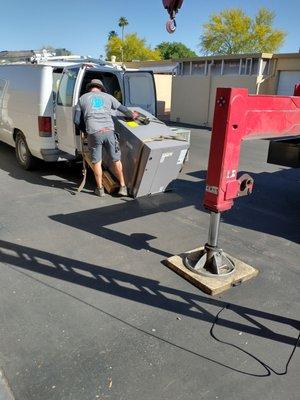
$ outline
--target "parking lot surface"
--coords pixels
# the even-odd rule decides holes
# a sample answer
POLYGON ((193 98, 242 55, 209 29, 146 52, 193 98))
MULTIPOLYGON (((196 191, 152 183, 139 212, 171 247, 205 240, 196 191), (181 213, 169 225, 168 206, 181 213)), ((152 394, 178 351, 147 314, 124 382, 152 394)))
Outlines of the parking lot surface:
POLYGON ((235 202, 234 208, 222 216, 220 244, 229 253, 260 270, 258 277, 217 297, 208 297, 161 263, 165 258, 203 245, 207 240, 209 217, 202 205, 210 137, 210 131, 193 128, 190 160, 185 166, 172 192, 135 200, 107 196, 102 199, 94 197, 92 177, 83 193, 73 195, 80 180, 80 167, 44 164, 35 172, 24 171, 17 166, 13 149, 0 142, 0 367, 5 377, 5 384, 0 384, 0 395, 10 388, 16 400, 89 400, 93 399, 130 400, 210 400, 214 399, 235 400, 299 400, 299 381, 300 359, 297 343, 299 332, 300 208, 300 171, 266 164, 268 141, 250 141, 243 144, 240 169, 251 174, 255 181, 254 193, 235 202))

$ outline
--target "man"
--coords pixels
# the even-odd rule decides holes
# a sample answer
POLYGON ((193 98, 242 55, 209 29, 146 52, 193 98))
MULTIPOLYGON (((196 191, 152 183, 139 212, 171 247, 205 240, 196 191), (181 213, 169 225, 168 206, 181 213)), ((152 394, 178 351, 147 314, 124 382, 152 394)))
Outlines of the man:
POLYGON ((124 106, 115 98, 106 92, 104 85, 99 79, 93 79, 87 86, 88 93, 81 96, 76 107, 74 121, 77 126, 80 126, 81 115, 83 116, 88 140, 88 147, 90 151, 92 159, 92 166, 97 186, 95 190, 95 194, 101 197, 105 196, 104 189, 102 183, 102 147, 104 146, 109 155, 113 161, 115 173, 120 183, 120 188, 118 194, 121 196, 128 196, 127 188, 125 184, 121 159, 121 154, 118 142, 114 130, 114 124, 111 115, 112 110, 117 110, 121 112, 126 116, 133 119, 137 117, 136 113, 131 112, 128 108, 124 106))

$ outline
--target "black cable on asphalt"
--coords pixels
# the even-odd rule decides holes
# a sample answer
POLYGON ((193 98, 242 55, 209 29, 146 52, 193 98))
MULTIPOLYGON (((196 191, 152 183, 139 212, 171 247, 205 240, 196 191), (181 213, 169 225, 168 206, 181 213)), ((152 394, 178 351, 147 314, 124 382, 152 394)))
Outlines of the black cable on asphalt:
MULTIPOLYGON (((216 326, 221 314, 225 309, 230 309, 230 304, 227 304, 227 305, 220 309, 215 318, 210 330, 210 334, 212 338, 221 343, 232 347, 242 352, 250 357, 259 363, 268 373, 268 375, 271 375, 271 372, 279 376, 286 375, 288 371, 289 366, 292 359, 298 346, 300 339, 300 330, 298 336, 295 340, 295 345, 294 343, 293 349, 286 363, 284 371, 282 372, 275 371, 274 369, 261 360, 256 356, 236 345, 232 343, 227 342, 217 338, 213 331, 214 331, 215 326, 216 326)), ((246 374, 248 373, 242 372, 246 374)), ((253 374, 248 374, 251 375, 253 374)))

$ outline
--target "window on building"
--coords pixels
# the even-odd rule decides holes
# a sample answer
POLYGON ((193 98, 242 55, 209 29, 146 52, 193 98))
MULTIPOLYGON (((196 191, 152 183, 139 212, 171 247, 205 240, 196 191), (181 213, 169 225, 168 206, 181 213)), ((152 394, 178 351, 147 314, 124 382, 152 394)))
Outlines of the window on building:
POLYGON ((240 70, 241 75, 249 75, 253 74, 252 70, 253 64, 253 59, 251 58, 245 58, 247 59, 242 59, 241 64, 241 72, 240 70))
POLYGON ((272 73, 272 69, 273 65, 272 60, 268 59, 263 59, 262 61, 262 65, 261 74, 264 75, 270 75, 272 73))
POLYGON ((176 67, 176 69, 175 67, 172 73, 172 75, 181 75, 181 65, 179 62, 176 67))
POLYGON ((204 62, 192 62, 192 75, 205 75, 206 71, 206 63, 204 62))
POLYGON ((251 74, 254 75, 258 75, 259 61, 259 59, 255 58, 257 59, 253 59, 252 65, 252 69, 251 74))
POLYGON ((238 59, 234 60, 224 60, 223 71, 223 75, 238 75, 239 73, 240 64, 240 60, 238 59))
POLYGON ((210 66, 211 74, 214 75, 221 75, 222 65, 222 60, 215 60, 213 64, 210 66))
POLYGON ((191 69, 190 69, 191 67, 191 63, 189 62, 183 62, 182 65, 182 75, 190 75, 191 69))

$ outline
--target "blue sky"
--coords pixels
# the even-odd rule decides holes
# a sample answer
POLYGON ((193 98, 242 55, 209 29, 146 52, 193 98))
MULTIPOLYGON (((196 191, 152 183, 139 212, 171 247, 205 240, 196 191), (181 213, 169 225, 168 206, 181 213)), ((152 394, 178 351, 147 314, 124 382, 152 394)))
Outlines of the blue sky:
POLYGON ((285 30, 288 34, 285 43, 279 52, 298 52, 300 45, 300 29, 299 25, 300 0, 249 0, 243 3, 239 0, 185 0, 177 19, 178 25, 177 33, 170 35, 165 32, 165 23, 167 19, 167 12, 163 9, 161 0, 53 0, 49 1, 35 0, 1 0, 0 50, 36 49, 44 45, 50 44, 56 47, 65 47, 78 54, 96 57, 103 54, 108 32, 112 30, 118 30, 117 20, 120 16, 124 16, 130 21, 126 32, 136 32, 153 46, 163 41, 181 41, 199 53, 197 46, 202 30, 202 25, 207 21, 210 14, 229 7, 242 7, 247 14, 253 16, 260 6, 264 6, 276 11, 275 27, 285 30))

